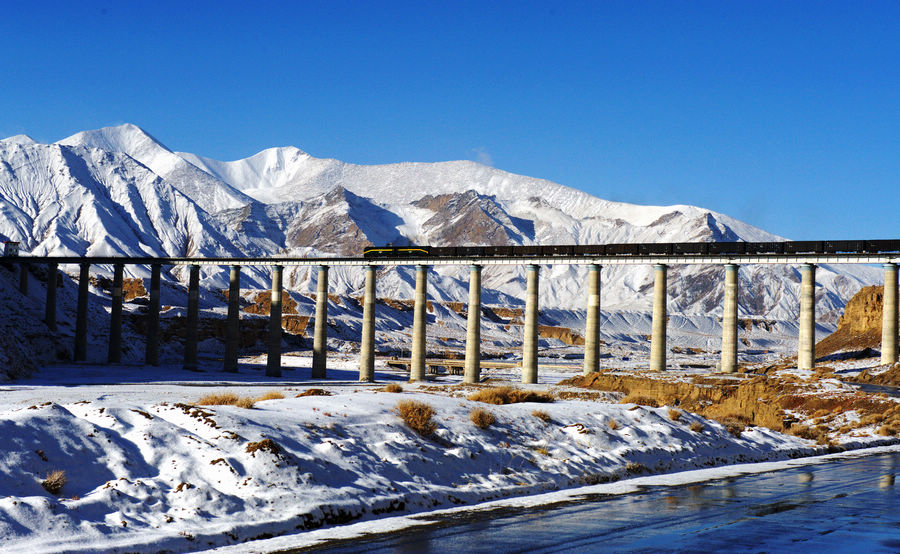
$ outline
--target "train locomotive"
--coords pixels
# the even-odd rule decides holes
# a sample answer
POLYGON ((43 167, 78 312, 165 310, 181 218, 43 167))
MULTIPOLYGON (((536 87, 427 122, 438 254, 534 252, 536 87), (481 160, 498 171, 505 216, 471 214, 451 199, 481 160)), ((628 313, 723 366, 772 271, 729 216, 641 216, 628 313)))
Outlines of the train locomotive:
POLYGON ((807 254, 879 254, 900 252, 900 240, 882 240, 789 241, 773 242, 707 242, 577 245, 472 246, 449 247, 412 245, 402 246, 372 246, 364 249, 363 257, 376 259, 421 258, 560 257, 627 256, 693 256, 807 254))

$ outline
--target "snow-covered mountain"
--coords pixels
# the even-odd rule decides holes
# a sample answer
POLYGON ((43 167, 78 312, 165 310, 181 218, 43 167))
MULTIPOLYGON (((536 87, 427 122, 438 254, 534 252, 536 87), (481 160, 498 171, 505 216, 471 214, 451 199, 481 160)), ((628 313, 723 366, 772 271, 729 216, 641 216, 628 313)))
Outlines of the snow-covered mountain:
MULTIPOLYGON (((21 241, 23 251, 31 254, 144 255, 357 255, 365 245, 402 241, 421 244, 551 244, 738 240, 768 241, 780 238, 728 216, 693 206, 643 206, 607 201, 549 181, 509 173, 468 161, 361 166, 330 159, 317 159, 294 147, 271 148, 243 160, 224 162, 173 151, 133 124, 78 133, 55 144, 39 144, 22 135, 0 141, 0 237, 21 241)), ((743 315, 788 320, 796 316, 799 277, 796 268, 785 266, 747 266, 741 269, 740 310, 743 315)), ((707 314, 720 312, 723 290, 722 267, 685 266, 671 268, 669 293, 672 312, 707 314)), ((606 310, 648 311, 651 303, 651 267, 604 267, 603 305, 606 310)), ((879 271, 863 266, 821 267, 818 273, 820 321, 834 323, 844 303, 863 285, 880 280, 879 271)), ((581 308, 585 294, 586 270, 571 266, 546 267, 541 283, 541 303, 546 307, 581 308)), ((524 270, 520 267, 498 267, 484 270, 485 302, 518 302, 524 295, 524 270)), ((437 300, 465 300, 468 268, 441 267, 433 275, 429 294, 437 300)), ((386 271, 379 281, 379 295, 411 298, 414 283, 409 270, 386 271)), ((331 285, 336 293, 357 293, 362 289, 363 272, 352 268, 334 268, 331 285)), ((298 268, 288 275, 287 286, 305 290, 313 288, 314 276, 309 268, 298 268)), ((206 274, 207 280, 224 283, 223 271, 206 274)), ((265 286, 264 275, 251 281, 265 286)))

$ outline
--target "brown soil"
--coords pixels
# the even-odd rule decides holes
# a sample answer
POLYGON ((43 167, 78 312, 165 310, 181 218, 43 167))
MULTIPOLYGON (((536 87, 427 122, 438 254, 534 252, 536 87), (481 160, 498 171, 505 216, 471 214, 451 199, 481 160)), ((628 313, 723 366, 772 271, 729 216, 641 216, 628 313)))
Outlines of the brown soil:
MULTIPOLYGON (((252 303, 244 308, 245 312, 262 315, 269 315, 271 308, 271 291, 263 291, 256 294, 252 303)), ((282 290, 282 314, 297 314, 297 302, 291 298, 288 292, 282 290)))
POLYGON ((538 333, 541 338, 548 338, 557 339, 568 345, 580 346, 585 344, 584 337, 574 332, 570 328, 539 325, 538 328, 538 333))

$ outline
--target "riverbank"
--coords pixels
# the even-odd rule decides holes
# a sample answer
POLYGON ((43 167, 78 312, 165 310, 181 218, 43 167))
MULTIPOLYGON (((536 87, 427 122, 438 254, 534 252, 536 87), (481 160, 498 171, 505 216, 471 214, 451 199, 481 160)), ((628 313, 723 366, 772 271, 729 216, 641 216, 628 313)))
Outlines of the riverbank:
MULTIPOLYGON (((212 371, 188 376, 178 368, 153 369, 152 380, 146 367, 117 367, 113 385, 109 367, 61 366, 43 371, 41 377, 0 389, 0 429, 9 445, 0 460, 0 547, 5 551, 56 551, 197 550, 355 522, 369 523, 390 516, 628 480, 638 477, 744 463, 783 460, 825 453, 831 446, 763 427, 737 429, 670 405, 657 407, 618 403, 623 395, 557 385, 573 373, 542 372, 540 385, 519 388, 548 395, 553 401, 495 405, 467 398, 494 385, 462 386, 459 377, 442 376, 423 384, 408 384, 401 373, 379 368, 377 385, 355 383, 355 358, 333 359, 327 381, 311 382, 308 357, 286 357, 285 379, 263 378, 263 364, 243 366, 239 376, 212 371), (414 431, 400 417, 401 402, 420 402, 433 410, 430 426, 414 431), (208 392, 259 400, 251 407, 199 405, 208 392), (54 495, 40 483, 55 469, 65 472, 66 482, 54 495), (400 387, 402 392, 388 392, 386 382, 400 387), (472 416, 479 409, 488 415, 472 416)), ((854 448, 894 442, 895 438, 878 435, 875 424, 869 429, 857 426, 842 448, 854 448)), ((490 376, 502 386, 515 376, 497 371, 490 376)))

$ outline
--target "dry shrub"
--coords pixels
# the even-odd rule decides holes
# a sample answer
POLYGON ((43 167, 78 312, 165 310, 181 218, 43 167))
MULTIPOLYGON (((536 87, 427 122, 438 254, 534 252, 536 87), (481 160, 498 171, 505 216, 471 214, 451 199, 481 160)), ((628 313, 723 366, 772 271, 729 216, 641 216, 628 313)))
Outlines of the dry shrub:
POLYGON ((495 416, 490 412, 482 408, 476 408, 470 411, 469 416, 470 420, 478 427, 481 429, 486 429, 495 422, 495 416))
POLYGON ((431 436, 436 430, 437 426, 432 419, 435 414, 434 408, 422 402, 411 400, 399 401, 395 409, 399 416, 406 425, 421 435, 427 437, 431 436))
POLYGON ((668 412, 669 419, 675 422, 679 421, 682 415, 682 412, 678 410, 674 409, 669 409, 668 412))
POLYGON ((619 428, 620 427, 616 420, 612 419, 608 419, 607 425, 611 430, 615 430, 619 428))
POLYGON ((320 388, 310 388, 303 392, 297 394, 296 397, 317 396, 329 396, 333 393, 320 388))
POLYGON ((549 456, 549 450, 545 447, 538 447, 534 449, 537 453, 545 456, 549 456))
POLYGON ((547 423, 551 423, 553 420, 551 416, 547 412, 539 410, 533 410, 531 415, 547 423))
POLYGON ((200 398, 197 403, 201 405, 231 405, 243 408, 250 409, 254 407, 254 399, 247 397, 240 397, 233 393, 211 393, 200 398))
POLYGON ((694 432, 699 433, 703 432, 705 428, 703 424, 699 422, 695 421, 690 424, 689 429, 694 432))
POLYGON ((401 385, 394 383, 387 385, 379 390, 390 393, 400 393, 404 391, 401 385))
POLYGON ((278 391, 269 391, 263 395, 256 398, 255 401, 263 401, 270 400, 283 399, 284 395, 278 391))
POLYGON ((268 452, 276 456, 280 456, 281 448, 272 440, 267 438, 260 441, 248 443, 246 447, 245 452, 249 453, 255 457, 256 451, 268 452))
POLYGON ((878 429, 878 434, 884 436, 893 436, 898 433, 898 429, 895 424, 891 423, 892 424, 886 424, 878 429))
POLYGON ((826 440, 827 436, 826 430, 814 426, 798 425, 792 425, 788 431, 793 435, 802 438, 816 441, 822 443, 826 440))
POLYGON ((42 487, 49 493, 54 495, 58 495, 67 482, 66 474, 64 470, 54 470, 47 474, 46 478, 41 483, 42 487))
POLYGON ((725 426, 727 431, 731 434, 736 437, 740 437, 746 426, 745 422, 741 420, 741 418, 729 416, 719 420, 721 424, 725 426))
POLYGON ((555 401, 553 396, 548 393, 529 391, 506 386, 508 387, 494 387, 480 390, 467 397, 469 400, 501 405, 516 403, 531 402, 547 403, 555 401))
POLYGON ((643 464, 638 463, 634 462, 628 462, 625 469, 628 474, 636 474, 648 472, 648 468, 643 464))
POLYGON ((659 407, 657 400, 637 393, 631 393, 626 396, 619 402, 622 404, 633 404, 646 406, 653 407, 659 407))

